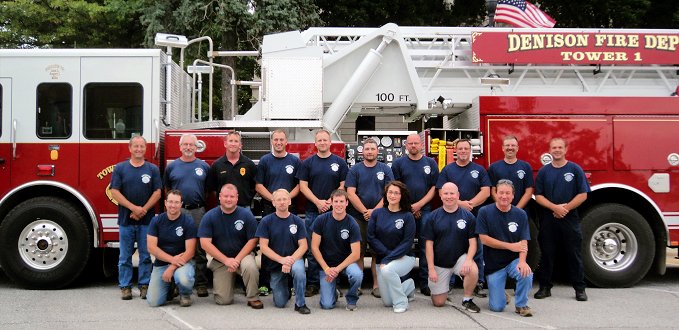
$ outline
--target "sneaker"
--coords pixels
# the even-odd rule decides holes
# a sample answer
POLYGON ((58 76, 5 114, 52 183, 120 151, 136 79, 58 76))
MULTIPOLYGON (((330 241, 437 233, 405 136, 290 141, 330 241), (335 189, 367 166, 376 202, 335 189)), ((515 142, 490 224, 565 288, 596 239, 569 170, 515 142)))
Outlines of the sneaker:
POLYGON ((551 296, 551 289, 546 287, 540 287, 538 291, 534 294, 534 298, 537 299, 543 299, 551 296))
POLYGON ((526 306, 524 307, 516 307, 516 313, 523 317, 530 317, 533 315, 531 310, 530 307, 526 306))
POLYGON ((346 310, 351 311, 355 311, 357 309, 357 305, 353 304, 349 304, 346 306, 346 310))
POLYGON ((140 295, 141 299, 145 299, 147 298, 148 286, 149 285, 142 285, 140 288, 140 295))
POLYGON ((357 295, 360 296, 362 296, 363 293, 361 288, 360 287, 357 291, 357 295))
POLYGON ((180 298, 179 302, 181 307, 187 307, 191 306, 193 302, 190 296, 186 296, 182 295, 180 298))
POLYGON ((309 286, 305 289, 304 296, 307 297, 312 297, 319 293, 319 291, 318 287, 314 286, 309 286))
POLYGON ((264 286, 260 286, 258 290, 259 290, 259 296, 268 296, 270 293, 268 287, 264 286))
POLYGON ((470 299, 471 300, 464 301, 462 302, 462 306, 467 310, 473 313, 478 313, 480 312, 480 308, 470 299))
POLYGON ((295 306, 294 310, 301 314, 310 314, 311 312, 309 308, 306 305, 300 306, 295 305, 295 306))
POLYGON ((474 296, 481 298, 486 298, 487 296, 487 294, 484 289, 483 284, 482 282, 478 282, 475 288, 474 289, 474 296))
POLYGON ((407 308, 403 307, 396 307, 394 308, 393 309, 394 313, 402 313, 406 312, 407 308))
POLYGON ((431 296, 431 291, 429 287, 427 286, 422 286, 420 291, 423 295, 427 296, 431 296))
POLYGON ((511 298, 509 294, 505 291, 506 305, 509 305, 511 300, 511 298))
POLYGON ((122 300, 130 300, 132 299, 132 295, 131 288, 127 287, 123 288, 121 288, 122 300))
POLYGON ((343 294, 341 290, 337 289, 336 290, 336 296, 342 298, 343 296, 343 294))
POLYGON ((588 297, 584 289, 583 290, 577 291, 576 292, 576 300, 579 301, 587 301, 588 299, 588 297))
POLYGON ((378 286, 377 288, 373 288, 371 291, 371 295, 372 295, 377 298, 381 298, 381 296, 380 291, 378 286))
POLYGON ((206 286, 199 286, 197 287, 196 288, 197 296, 200 297, 208 297, 209 293, 208 294, 208 290, 206 286))

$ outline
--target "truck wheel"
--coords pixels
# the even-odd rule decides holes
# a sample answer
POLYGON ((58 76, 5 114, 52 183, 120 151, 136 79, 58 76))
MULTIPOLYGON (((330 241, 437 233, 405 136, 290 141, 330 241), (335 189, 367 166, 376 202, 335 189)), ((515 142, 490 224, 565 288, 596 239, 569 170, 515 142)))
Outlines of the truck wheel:
POLYGON ((57 289, 67 286, 79 275, 86 265, 90 254, 92 240, 83 215, 73 205, 62 199, 50 197, 38 197, 27 200, 15 207, 7 216, 0 227, 0 263, 4 271, 10 278, 23 287, 33 289, 57 289))
POLYGON ((655 247, 655 243, 652 231, 648 223, 638 212, 631 208, 620 204, 603 204, 593 208, 586 213, 582 220, 583 242, 583 260, 586 280, 599 287, 629 287, 639 282, 648 272, 653 262, 655 247))

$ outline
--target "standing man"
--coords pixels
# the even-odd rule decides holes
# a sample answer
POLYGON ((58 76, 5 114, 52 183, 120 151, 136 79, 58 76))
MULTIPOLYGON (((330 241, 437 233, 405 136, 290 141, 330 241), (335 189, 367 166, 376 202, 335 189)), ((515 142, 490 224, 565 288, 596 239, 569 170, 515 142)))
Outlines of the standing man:
MULTIPOLYGON (((182 213, 190 215, 195 223, 197 229, 205 212, 205 183, 209 169, 209 165, 195 156, 196 151, 197 137, 193 134, 186 133, 181 136, 179 144, 182 155, 167 166, 164 173, 164 182, 166 194, 171 190, 179 190, 182 194, 183 204, 181 208, 182 213)), ((207 270, 207 259, 204 251, 200 248, 199 244, 195 244, 196 252, 195 250, 194 259, 196 270, 195 284, 198 297, 208 297, 208 292, 207 287, 208 281, 207 270)))
POLYGON ((552 274, 557 248, 565 251, 567 259, 570 279, 575 291, 576 301, 587 301, 588 297, 585 291, 584 271, 581 253, 582 234, 579 215, 577 209, 586 199, 590 189, 584 172, 580 166, 566 159, 567 143, 563 138, 553 138, 549 143, 550 153, 553 161, 540 169, 537 176, 535 193, 537 202, 542 208, 540 212, 541 223, 538 238, 540 246, 542 252, 538 277, 540 287, 533 297, 537 299, 543 299, 551 296, 552 274))
MULTIPOLYGON (((332 204, 330 198, 331 192, 337 189, 344 189, 344 184, 348 171, 348 167, 346 161, 340 157, 331 153, 330 149, 331 143, 331 135, 327 130, 321 129, 316 132, 315 137, 316 154, 304 160, 297 176, 300 181, 300 192, 306 197, 307 201, 305 216, 305 223, 307 235, 307 246, 311 245, 311 237, 313 222, 318 215, 329 210, 332 204)), ((309 297, 318 293, 320 284, 319 277, 320 268, 310 252, 307 256, 308 262, 308 270, 307 277, 309 286, 305 291, 305 296, 309 297)))
POLYGON ((410 134, 406 140, 406 145, 407 157, 400 157, 396 159, 392 165, 392 170, 394 175, 394 179, 405 183, 409 190, 413 201, 412 210, 416 220, 416 234, 419 239, 419 281, 421 293, 428 296, 430 295, 430 290, 428 284, 428 270, 427 261, 425 255, 425 247, 424 240, 421 235, 424 227, 423 222, 431 211, 430 202, 436 194, 436 184, 439 174, 437 163, 432 158, 423 156, 423 147, 421 137, 417 134, 410 134))
POLYGON ((476 252, 477 242, 475 228, 475 218, 467 209, 460 208, 457 204, 459 193, 457 187, 454 183, 449 182, 444 184, 439 192, 443 205, 431 213, 423 230, 422 236, 426 247, 426 261, 429 269, 428 273, 429 279, 428 285, 430 289, 433 306, 441 307, 445 305, 450 287, 450 279, 454 274, 463 277, 464 294, 462 304, 465 309, 475 313, 481 312, 479 308, 473 301, 473 292, 478 280, 478 269, 473 259, 476 252))
MULTIPOLYGON (((257 171, 255 179, 256 183, 255 188, 257 192, 262 197, 263 217, 276 211, 272 203, 272 192, 278 189, 284 189, 290 192, 292 200, 299 194, 299 180, 295 177, 301 165, 301 160, 297 156, 287 153, 286 148, 288 140, 286 130, 279 129, 272 132, 271 141, 273 152, 265 155, 261 158, 257 166, 257 171)), ((260 271, 260 295, 269 295, 270 275, 263 267, 260 271)))
POLYGON ((191 260, 195 252, 197 229, 191 216, 181 212, 182 196, 180 190, 170 190, 167 194, 165 205, 167 211, 153 218, 150 224, 147 237, 148 251, 156 258, 153 266, 148 293, 147 302, 153 307, 163 305, 168 299, 172 282, 176 283, 180 296, 180 306, 187 307, 192 304, 191 295, 193 290, 195 270, 194 264, 191 260))
POLYGON ((263 304, 258 298, 258 284, 259 272, 252 252, 258 241, 255 235, 257 223, 249 209, 237 205, 238 193, 236 186, 232 184, 225 184, 221 189, 219 197, 220 205, 207 212, 204 216, 198 231, 202 248, 213 258, 208 267, 213 271, 213 286, 215 302, 220 305, 228 305, 233 303, 235 274, 242 275, 246 291, 247 305, 254 309, 263 309, 263 304))
MULTIPOLYGON (((391 169, 388 165, 377 161, 378 150, 376 141, 370 138, 363 141, 363 162, 354 165, 348 172, 346 182, 346 188, 351 207, 348 213, 358 221, 361 232, 361 236, 363 239, 360 244, 361 250, 360 258, 358 262, 360 269, 364 268, 364 259, 367 243, 367 234, 368 222, 374 209, 382 207, 383 203, 384 187, 394 179, 391 169)), ((371 268, 373 280, 373 286, 372 293, 375 297, 380 298, 376 270, 376 263, 373 262, 371 268)))
MULTIPOLYGON (((457 157, 456 161, 445 166, 442 170, 437 182, 436 186, 439 190, 445 182, 453 182, 458 186, 459 192, 459 197, 458 206, 463 208, 469 211, 473 214, 477 214, 479 208, 486 200, 490 195, 490 190, 491 182, 485 169, 481 166, 472 162, 471 142, 466 139, 460 139, 455 143, 457 157)), ((479 282, 475 290, 475 294, 479 297, 484 297, 488 296, 483 292, 483 284, 485 280, 485 276, 483 260, 483 248, 479 242, 477 242, 478 249, 474 259, 479 270, 479 282)))
POLYGON ((496 190, 495 186, 500 179, 506 179, 511 180, 515 188, 515 196, 512 201, 512 205, 525 210, 528 203, 531 199, 534 189, 533 170, 529 163, 517 158, 517 153, 519 149, 518 139, 513 135, 508 135, 503 138, 502 148, 504 155, 504 159, 496 161, 489 166, 488 173, 492 184, 491 195, 494 201, 497 201, 496 190))
POLYGON ((224 145, 226 149, 225 155, 216 160, 209 169, 207 184, 208 191, 214 196, 223 185, 229 183, 233 184, 238 190, 238 206, 250 208, 255 194, 255 186, 256 166, 253 161, 241 153, 242 145, 240 132, 235 131, 229 133, 226 137, 224 145))
POLYGON ((291 201, 289 193, 282 188, 273 192, 273 200, 276 211, 262 219, 257 229, 256 235, 260 240, 260 247, 264 255, 262 267, 267 268, 271 275, 271 284, 273 291, 273 297, 274 305, 279 308, 284 308, 290 297, 290 292, 288 286, 288 274, 292 276, 295 293, 295 305, 294 310, 302 314, 310 314, 310 310, 305 303, 305 296, 302 292, 306 285, 306 277, 303 257, 307 250, 307 242, 305 226, 301 218, 289 212, 291 201))
POLYGON ((332 212, 327 212, 317 217, 314 223, 312 242, 312 251, 322 270, 319 274, 321 281, 321 292, 320 304, 322 309, 333 309, 338 298, 336 289, 337 281, 340 274, 344 273, 348 278, 350 287, 346 295, 347 304, 346 309, 354 312, 358 299, 358 291, 363 281, 363 270, 357 263, 360 256, 361 235, 359 227, 354 218, 346 213, 346 209, 349 203, 347 193, 343 190, 336 190, 331 194, 332 204, 332 212))
POLYGON ((516 281, 515 312, 521 316, 526 317, 532 316, 532 312, 528 304, 528 295, 532 287, 533 272, 526 262, 528 247, 527 242, 530 238, 530 231, 526 212, 510 204, 514 197, 514 188, 512 182, 502 178, 496 186, 497 200, 495 204, 486 205, 480 209, 477 220, 477 233, 480 237, 481 242, 486 246, 484 253, 485 266, 488 273, 487 277, 489 293, 489 309, 495 312, 502 312, 508 303, 507 297, 505 293, 505 285, 508 276, 516 281))
POLYGON ((138 247, 139 258, 138 275, 138 282, 141 298, 146 299, 152 268, 151 259, 147 249, 147 238, 148 226, 153 215, 155 206, 160 199, 162 183, 158 166, 145 161, 146 141, 142 136, 133 136, 129 142, 129 149, 131 156, 129 160, 121 162, 116 165, 112 174, 110 186, 111 195, 118 204, 118 218, 120 251, 118 264, 119 276, 119 286, 121 290, 123 301, 132 299, 131 289, 133 272, 132 259, 135 243, 138 247))

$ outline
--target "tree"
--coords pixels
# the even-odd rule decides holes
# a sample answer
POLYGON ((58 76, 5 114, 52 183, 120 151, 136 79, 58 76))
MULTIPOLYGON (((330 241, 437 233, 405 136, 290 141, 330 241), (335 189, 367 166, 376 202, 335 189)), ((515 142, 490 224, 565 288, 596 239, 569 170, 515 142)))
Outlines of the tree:
POLYGON ((556 27, 563 28, 638 28, 644 26, 644 16, 651 7, 651 0, 593 0, 588 2, 578 1, 540 0, 540 9, 546 12, 557 21, 556 27))

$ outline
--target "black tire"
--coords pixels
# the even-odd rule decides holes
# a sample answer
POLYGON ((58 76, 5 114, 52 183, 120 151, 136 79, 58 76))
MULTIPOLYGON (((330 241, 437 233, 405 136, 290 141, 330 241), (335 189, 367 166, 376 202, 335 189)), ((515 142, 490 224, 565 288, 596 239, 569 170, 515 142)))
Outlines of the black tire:
POLYGON ((583 242, 582 242, 585 277, 592 284, 599 287, 630 287, 639 282, 648 272, 653 262, 655 250, 655 242, 652 230, 647 221, 637 211, 624 205, 611 203, 595 206, 585 213, 582 219, 583 242))
POLYGON ((23 202, 10 211, 0 226, 0 263, 5 273, 20 286, 31 289, 60 289, 70 284, 82 271, 86 265, 90 254, 92 238, 83 214, 68 202, 62 199, 50 197, 36 197, 23 202))

